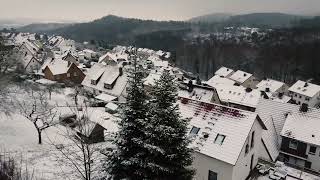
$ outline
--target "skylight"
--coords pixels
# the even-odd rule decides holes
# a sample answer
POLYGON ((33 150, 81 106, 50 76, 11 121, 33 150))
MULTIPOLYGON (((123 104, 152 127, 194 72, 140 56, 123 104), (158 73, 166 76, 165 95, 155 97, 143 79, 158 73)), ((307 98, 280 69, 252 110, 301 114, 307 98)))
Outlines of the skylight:
POLYGON ((218 134, 215 139, 214 143, 217 144, 222 145, 224 141, 226 136, 221 134, 218 134))
POLYGON ((200 129, 200 128, 193 126, 190 132, 190 134, 192 134, 197 135, 200 129))

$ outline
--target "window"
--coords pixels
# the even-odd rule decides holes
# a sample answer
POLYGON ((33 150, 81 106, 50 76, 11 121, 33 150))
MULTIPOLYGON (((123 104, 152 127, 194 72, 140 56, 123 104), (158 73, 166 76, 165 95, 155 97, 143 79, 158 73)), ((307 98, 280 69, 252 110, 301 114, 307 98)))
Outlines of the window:
POLYGON ((215 139, 214 143, 217 144, 222 145, 226 136, 221 134, 218 134, 215 139))
POLYGON ((310 146, 309 153, 310 154, 315 155, 316 151, 317 148, 314 146, 310 146))
POLYGON ((67 73, 67 77, 70 77, 70 73, 67 73))
POLYGON ((289 143, 289 148, 292 149, 297 150, 298 144, 299 143, 295 140, 291 140, 289 143))
POLYGON ((57 80, 61 78, 60 77, 59 75, 56 75, 56 78, 57 80))
POLYGON ((209 171, 208 180, 217 180, 217 173, 210 170, 209 171))
POLYGON ((74 76, 76 77, 77 76, 77 72, 74 72, 74 76))
POLYGON ((311 167, 312 163, 307 161, 305 163, 305 168, 311 169, 311 167))
POLYGON ((245 149, 245 156, 249 151, 249 144, 246 144, 245 149))
POLYGON ((96 85, 97 84, 95 80, 91 80, 91 84, 94 85, 96 85))
POLYGON ((198 133, 200 129, 200 128, 193 126, 190 132, 190 134, 194 134, 194 135, 198 134, 198 133))
POLYGON ((299 98, 301 99, 302 97, 300 94, 299 98))
POLYGON ((255 131, 252 132, 251 141, 251 148, 253 148, 254 147, 254 143, 255 131))

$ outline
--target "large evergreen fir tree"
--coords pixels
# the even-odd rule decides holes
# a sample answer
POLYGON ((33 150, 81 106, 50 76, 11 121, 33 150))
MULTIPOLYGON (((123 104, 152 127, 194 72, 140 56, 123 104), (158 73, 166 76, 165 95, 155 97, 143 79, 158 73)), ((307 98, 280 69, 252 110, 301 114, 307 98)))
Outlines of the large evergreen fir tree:
POLYGON ((146 133, 145 128, 148 124, 148 110, 146 109, 148 101, 147 100, 147 96, 144 90, 142 78, 143 78, 143 74, 137 67, 136 63, 134 63, 132 72, 129 73, 129 83, 127 99, 123 109, 123 116, 119 124, 119 131, 116 138, 115 142, 117 149, 110 154, 107 158, 107 170, 108 174, 112 176, 113 179, 147 179, 148 172, 146 172, 148 166, 146 161, 148 154, 148 150, 145 144, 147 137, 146 133))
POLYGON ((148 140, 148 144, 151 144, 149 151, 151 153, 150 158, 149 167, 153 175, 152 179, 192 179, 194 172, 190 167, 192 163, 192 150, 188 148, 190 141, 187 136, 187 130, 188 120, 181 118, 178 107, 176 103, 177 99, 177 87, 172 76, 166 70, 164 72, 151 91, 151 98, 150 102, 151 106, 150 115, 152 116, 148 132, 150 132, 151 136, 148 140))

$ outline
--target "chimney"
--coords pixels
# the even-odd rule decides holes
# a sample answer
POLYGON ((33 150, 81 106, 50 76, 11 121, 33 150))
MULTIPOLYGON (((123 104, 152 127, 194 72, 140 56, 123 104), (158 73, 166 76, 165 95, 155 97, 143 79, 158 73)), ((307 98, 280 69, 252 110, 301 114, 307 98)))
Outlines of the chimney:
POLYGON ((119 67, 119 76, 122 76, 123 74, 123 68, 121 67, 119 67))
POLYGON ((305 82, 304 88, 305 87, 309 86, 308 85, 308 82, 305 82))
POLYGON ((244 77, 248 76, 246 75, 248 74, 244 73, 244 77))
POLYGON ((251 88, 247 88, 244 90, 248 93, 249 93, 253 90, 251 88))
POLYGON ((192 80, 189 80, 187 87, 188 85, 188 91, 191 92, 193 91, 193 84, 192 80))
POLYGON ((278 93, 278 98, 281 99, 283 98, 284 93, 280 92, 282 93, 278 93))
POLYGON ((265 92, 266 90, 266 92, 270 92, 270 88, 266 88, 265 92))
POLYGON ((308 109, 308 104, 304 103, 303 103, 300 108, 300 112, 307 112, 309 108, 308 109))

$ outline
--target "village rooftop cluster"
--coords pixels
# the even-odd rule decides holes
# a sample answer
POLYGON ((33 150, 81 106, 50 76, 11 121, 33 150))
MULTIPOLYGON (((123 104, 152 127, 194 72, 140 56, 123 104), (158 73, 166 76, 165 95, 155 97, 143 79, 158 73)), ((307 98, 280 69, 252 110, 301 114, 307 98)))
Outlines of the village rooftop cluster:
MULTIPOLYGON (((126 92, 128 85, 128 78, 127 73, 133 62, 132 54, 136 55, 138 65, 144 69, 144 83, 146 90, 151 88, 164 71, 169 71, 179 87, 178 96, 178 102, 182 117, 190 119, 189 128, 189 135, 192 140, 191 147, 195 150, 193 166, 196 170, 195 179, 243 180, 251 176, 256 167, 264 166, 261 162, 279 163, 284 162, 281 168, 268 169, 268 178, 279 179, 288 176, 299 178, 294 173, 290 173, 288 166, 299 167, 312 174, 318 175, 320 171, 320 108, 320 86, 307 81, 299 80, 291 85, 269 78, 259 79, 249 72, 232 69, 228 67, 220 67, 209 80, 205 81, 196 76, 192 78, 189 73, 175 66, 171 61, 171 53, 160 50, 153 50, 145 48, 117 46, 110 50, 90 46, 88 42, 80 43, 58 36, 49 36, 41 35, 37 38, 35 34, 25 33, 4 33, 7 45, 14 46, 19 56, 21 67, 27 76, 25 78, 45 86, 57 84, 80 88, 86 91, 85 95, 90 101, 92 108, 103 107, 106 111, 99 112, 92 122, 97 131, 92 131, 91 133, 101 132, 108 133, 117 131, 116 122, 109 120, 119 118, 117 114, 120 104, 126 101, 126 92)), ((105 142, 104 136, 97 139, 90 139, 92 143, 105 142)), ((89 135, 88 137, 98 137, 89 135)))

